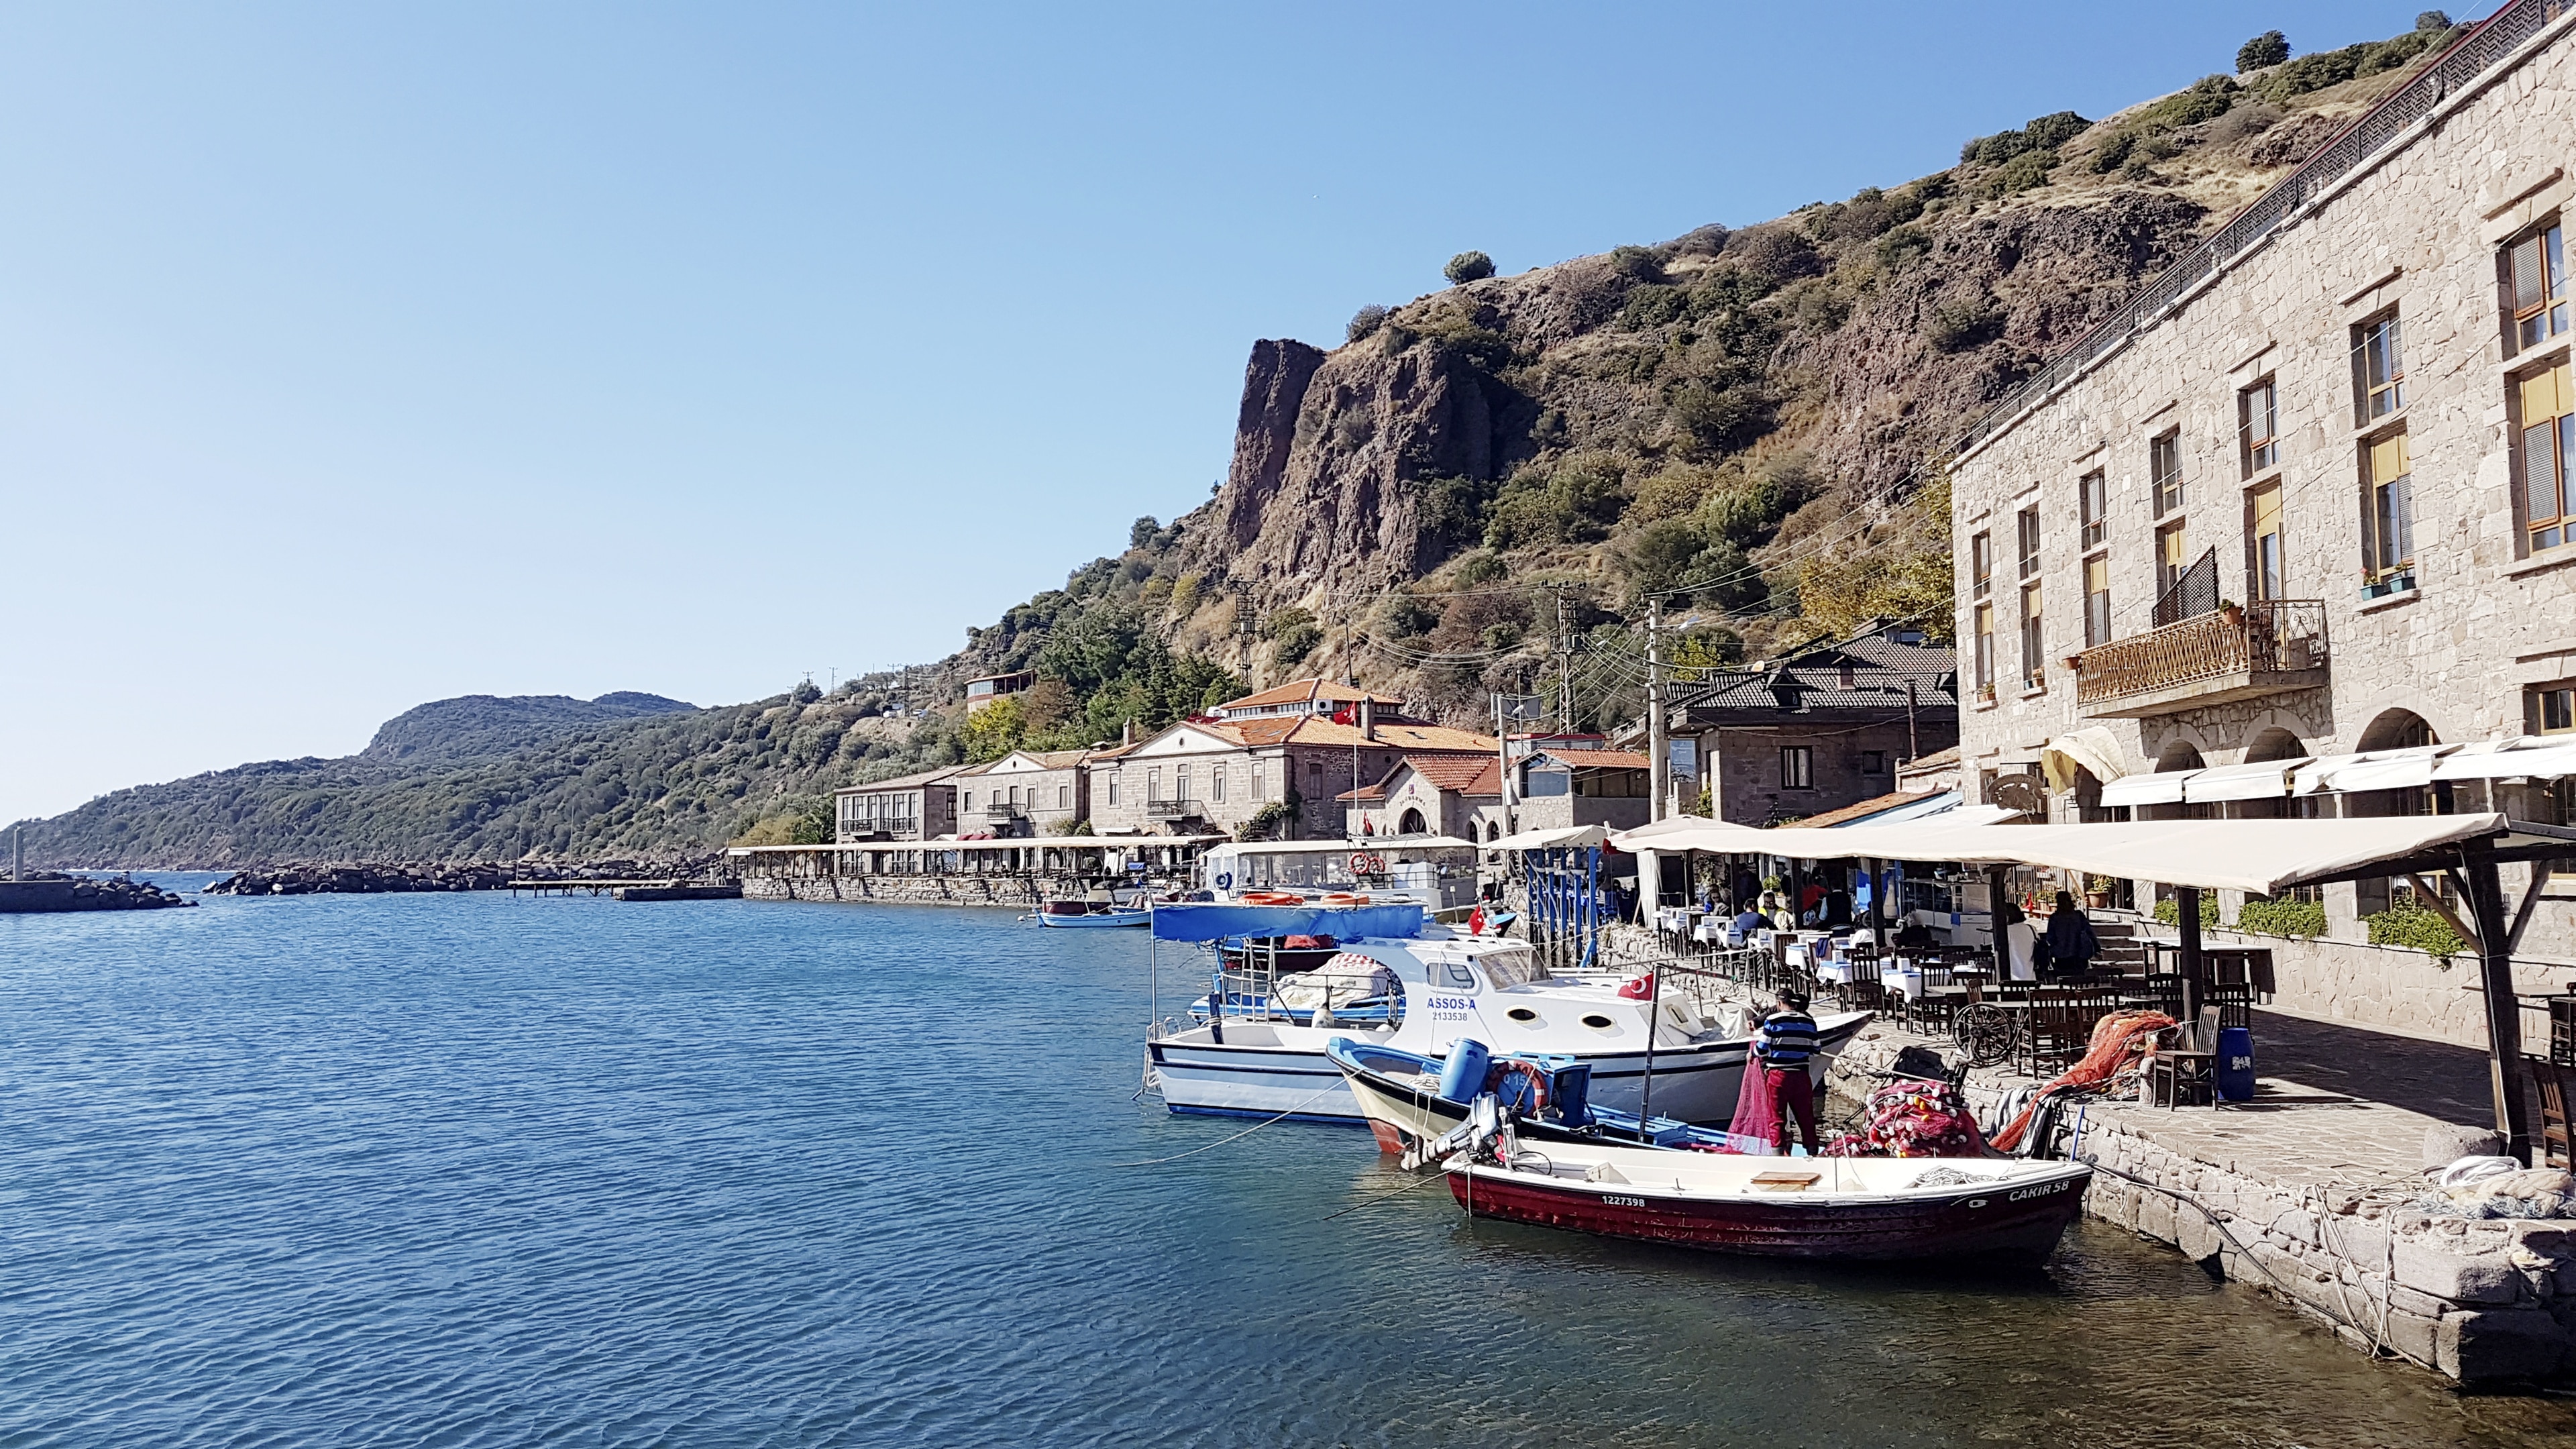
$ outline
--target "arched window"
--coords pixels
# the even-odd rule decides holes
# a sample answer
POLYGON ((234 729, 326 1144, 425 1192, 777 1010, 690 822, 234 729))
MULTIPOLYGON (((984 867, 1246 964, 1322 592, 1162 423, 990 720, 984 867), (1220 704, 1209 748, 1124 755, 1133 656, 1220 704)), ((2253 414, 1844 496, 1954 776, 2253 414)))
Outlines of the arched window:
POLYGON ((1428 833, 1427 821, 1419 809, 1407 808, 1398 821, 1398 833, 1408 835, 1424 834, 1428 833))

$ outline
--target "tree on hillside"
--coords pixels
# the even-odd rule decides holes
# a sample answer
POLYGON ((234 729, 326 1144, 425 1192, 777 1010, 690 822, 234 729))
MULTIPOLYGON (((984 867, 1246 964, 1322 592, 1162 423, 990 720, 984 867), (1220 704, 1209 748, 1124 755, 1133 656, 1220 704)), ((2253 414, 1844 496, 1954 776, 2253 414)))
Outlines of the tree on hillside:
POLYGON ((1452 284, 1461 285, 1493 276, 1497 268, 1489 255, 1479 250, 1471 250, 1454 255, 1443 269, 1443 274, 1452 284))
POLYGON ((1355 312, 1346 327, 1346 342, 1358 342, 1374 334, 1383 327, 1389 317, 1389 309, 1382 304, 1365 304, 1355 312))
POLYGON ((2273 30, 2248 40, 2238 51, 2235 63, 2237 73, 2242 74, 2280 64, 2288 60, 2291 50, 2283 31, 2273 30))
POLYGON ((1019 698, 1007 695, 974 712, 965 722, 960 731, 970 762, 981 763, 999 759, 1018 747, 1026 731, 1026 718, 1019 698))

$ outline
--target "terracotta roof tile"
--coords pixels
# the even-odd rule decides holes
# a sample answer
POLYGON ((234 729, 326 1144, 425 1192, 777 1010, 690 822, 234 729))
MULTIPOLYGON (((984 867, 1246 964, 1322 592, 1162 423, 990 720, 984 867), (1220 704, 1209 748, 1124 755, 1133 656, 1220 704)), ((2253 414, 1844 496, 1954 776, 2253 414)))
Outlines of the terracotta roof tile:
POLYGON ((1379 704, 1401 707, 1402 699, 1316 678, 1308 678, 1283 684, 1217 705, 1215 710, 1226 710, 1311 701, 1320 693, 1338 701, 1356 702, 1363 694, 1379 704))

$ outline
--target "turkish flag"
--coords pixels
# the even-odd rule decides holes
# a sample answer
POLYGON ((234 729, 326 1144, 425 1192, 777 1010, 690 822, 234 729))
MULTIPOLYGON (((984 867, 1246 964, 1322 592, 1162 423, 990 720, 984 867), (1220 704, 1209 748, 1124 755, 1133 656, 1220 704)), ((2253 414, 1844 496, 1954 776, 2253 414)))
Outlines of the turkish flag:
POLYGON ((1354 709, 1348 705, 1335 711, 1331 718, 1334 723, 1347 726, 1356 724, 1354 709))

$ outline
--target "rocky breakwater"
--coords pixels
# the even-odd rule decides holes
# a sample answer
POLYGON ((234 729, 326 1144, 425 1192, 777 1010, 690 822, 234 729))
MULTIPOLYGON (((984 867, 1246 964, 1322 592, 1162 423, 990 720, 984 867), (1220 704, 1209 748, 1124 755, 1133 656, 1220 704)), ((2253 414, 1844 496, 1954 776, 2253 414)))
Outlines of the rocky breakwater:
POLYGON ((239 871, 206 887, 204 894, 236 896, 440 892, 508 889, 515 884, 609 880, 685 881, 714 878, 722 857, 709 855, 658 860, 623 859, 547 864, 477 862, 343 863, 288 863, 239 871))
POLYGON ((128 875, 94 878, 49 872, 25 880, 0 880, 0 913, 24 913, 153 909, 192 906, 196 903, 148 882, 137 882, 128 875))

